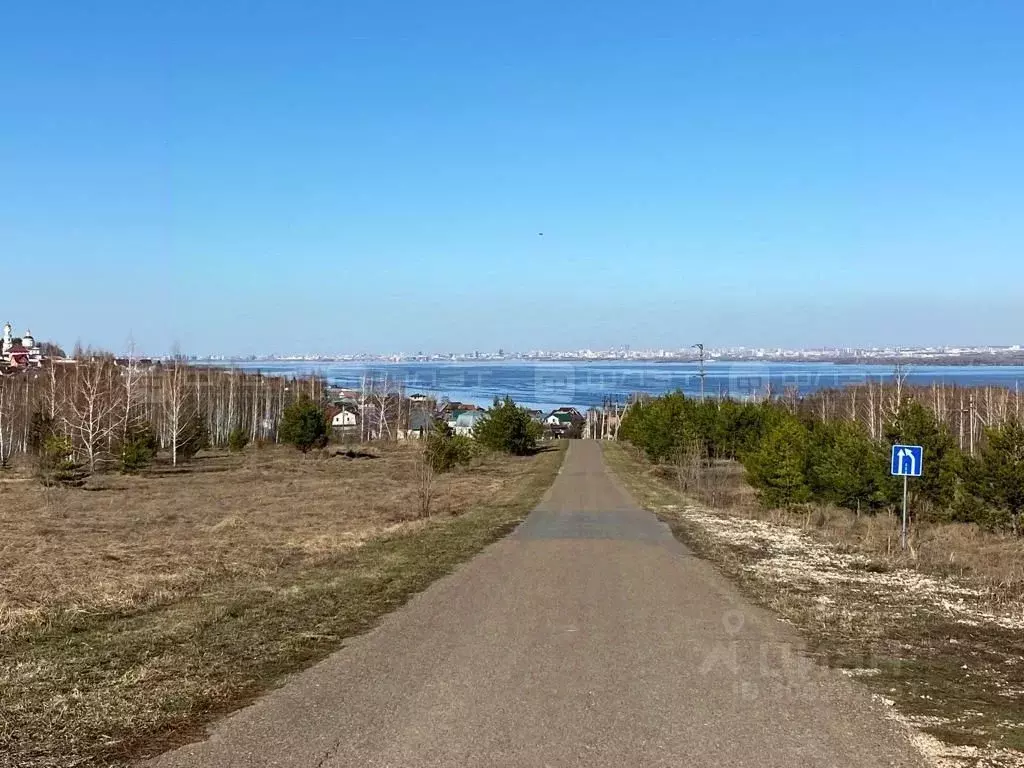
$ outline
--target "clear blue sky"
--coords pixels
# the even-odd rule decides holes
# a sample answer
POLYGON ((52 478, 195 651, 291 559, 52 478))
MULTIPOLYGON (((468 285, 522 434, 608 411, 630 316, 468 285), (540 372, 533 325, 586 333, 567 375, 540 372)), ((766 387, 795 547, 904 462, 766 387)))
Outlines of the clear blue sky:
POLYGON ((193 353, 396 351, 709 344, 777 345, 1024 342, 1024 8, 1019 0, 786 1, 521 2, 40 2, 7 3, 0 29, 0 315, 44 338, 123 349, 130 334, 148 353, 166 353, 174 342, 193 353))

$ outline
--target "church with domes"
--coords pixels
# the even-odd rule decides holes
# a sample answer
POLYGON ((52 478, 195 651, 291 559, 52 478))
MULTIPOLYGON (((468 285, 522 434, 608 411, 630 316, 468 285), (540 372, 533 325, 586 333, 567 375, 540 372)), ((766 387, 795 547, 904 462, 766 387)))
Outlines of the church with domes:
POLYGON ((42 362, 42 352, 30 331, 26 331, 21 337, 15 337, 12 323, 8 322, 3 326, 3 335, 0 341, 0 366, 15 368, 20 368, 32 366, 40 366, 42 362))

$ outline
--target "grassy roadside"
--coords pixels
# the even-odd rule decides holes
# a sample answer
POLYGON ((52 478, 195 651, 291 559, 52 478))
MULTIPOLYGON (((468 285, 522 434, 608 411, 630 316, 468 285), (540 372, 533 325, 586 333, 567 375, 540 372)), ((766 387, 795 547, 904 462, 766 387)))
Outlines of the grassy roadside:
POLYGON ((371 628, 379 618, 513 528, 527 514, 553 480, 564 454, 561 448, 518 461, 510 492, 487 495, 458 516, 439 516, 375 536, 362 543, 314 560, 283 564, 263 574, 211 580, 195 591, 166 602, 144 603, 122 610, 91 610, 48 624, 43 621, 0 640, 0 767, 19 768, 122 765, 198 736, 204 724, 275 686, 282 675, 303 668, 339 648, 345 638, 371 628))
MULTIPOLYGON (((820 531, 802 515, 756 519, 740 504, 717 509, 695 504, 627 445, 605 444, 607 463, 639 502, 669 524, 677 537, 739 584, 745 593, 803 631, 814 658, 861 680, 874 693, 892 705, 894 714, 921 734, 914 740, 938 766, 1024 766, 1024 620, 1019 603, 1007 603, 1005 593, 991 589, 985 582, 914 567, 913 563, 858 547, 860 532, 853 531, 845 544, 834 531, 820 531)), ((860 525, 880 525, 882 520, 860 525)))

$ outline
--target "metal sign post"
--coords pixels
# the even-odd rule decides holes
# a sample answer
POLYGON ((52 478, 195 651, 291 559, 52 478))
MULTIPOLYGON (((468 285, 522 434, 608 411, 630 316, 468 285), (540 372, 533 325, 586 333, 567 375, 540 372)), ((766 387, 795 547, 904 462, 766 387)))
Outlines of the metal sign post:
POLYGON ((908 475, 903 475, 903 492, 902 515, 901 540, 901 549, 906 551, 907 545, 907 506, 908 484, 908 475))
POLYGON ((907 509, 908 477, 920 477, 923 473, 923 450, 922 446, 900 445, 893 445, 891 457, 891 475, 903 477, 903 494, 901 540, 901 548, 906 551, 907 545, 908 517, 907 509))

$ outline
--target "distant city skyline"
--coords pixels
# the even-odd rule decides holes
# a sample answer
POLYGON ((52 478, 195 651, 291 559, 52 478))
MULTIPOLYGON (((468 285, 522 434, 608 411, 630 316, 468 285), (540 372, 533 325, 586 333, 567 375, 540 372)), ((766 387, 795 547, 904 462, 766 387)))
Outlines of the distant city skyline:
POLYGON ((872 353, 897 353, 901 352, 955 354, 966 352, 1019 351, 1024 345, 1024 339, 1016 343, 874 344, 814 344, 800 345, 772 344, 721 344, 685 341, 672 344, 606 344, 571 346, 527 345, 521 348, 499 345, 468 347, 454 345, 432 348, 424 346, 402 348, 357 349, 338 344, 317 349, 309 349, 300 344, 274 349, 245 348, 241 350, 191 347, 175 342, 162 349, 143 344, 132 334, 123 337, 123 341, 110 343, 103 340, 113 338, 113 334, 100 334, 93 338, 78 337, 72 341, 63 340, 48 333, 35 334, 36 341, 56 344, 70 354, 75 347, 106 351, 119 355, 132 354, 150 357, 168 357, 176 353, 200 359, 244 359, 249 358, 276 359, 402 359, 455 357, 461 359, 507 357, 525 358, 536 357, 610 357, 614 356, 655 358, 660 357, 698 357, 697 343, 704 343, 706 357, 743 354, 754 357, 788 356, 853 355, 872 353))
POLYGON ((149 4, 113 0, 100 4, 11 4, 4 16, 0 62, 5 124, 0 149, 0 252, 9 275, 0 316, 68 347, 82 343, 124 350, 128 336, 152 355, 177 345, 195 354, 573 348, 628 344, 667 347, 691 338, 715 346, 1014 344, 1024 333, 1024 139, 1023 4, 866 0, 856 3, 655 0, 639 5, 600 0, 503 4, 439 2, 149 4))
POLYGON ((700 335, 667 343, 617 343, 566 345, 527 344, 522 346, 486 344, 473 346, 457 343, 437 346, 415 345, 406 347, 384 346, 377 348, 358 348, 343 342, 322 344, 316 349, 307 344, 284 342, 279 348, 243 344, 241 348, 215 347, 209 344, 189 345, 176 341, 166 345, 144 344, 133 332, 122 335, 106 330, 91 336, 78 336, 73 339, 61 338, 49 331, 44 316, 41 322, 15 325, 17 329, 25 330, 29 327, 44 328, 43 332, 34 334, 37 341, 54 343, 69 353, 77 346, 87 349, 98 349, 120 354, 133 353, 153 357, 163 357, 178 353, 200 358, 311 358, 338 359, 364 357, 381 358, 394 357, 411 358, 419 356, 440 357, 454 355, 460 358, 474 356, 492 357, 501 352, 510 356, 525 357, 541 355, 579 355, 591 352, 604 356, 624 351, 649 357, 684 354, 697 355, 695 339, 704 344, 708 355, 741 352, 768 354, 828 352, 832 353, 912 350, 924 352, 970 350, 1018 350, 1024 342, 1024 333, 1019 341, 1010 338, 995 342, 913 344, 909 343, 881 343, 859 344, 837 343, 795 344, 715 343, 700 335))
POLYGON ((800 348, 732 346, 719 348, 706 345, 702 353, 692 346, 670 348, 621 346, 577 349, 484 350, 437 352, 377 352, 318 354, 282 353, 259 355, 233 355, 227 354, 189 355, 199 360, 252 360, 307 361, 396 362, 453 360, 458 362, 517 360, 671 360, 698 361, 702 357, 709 362, 716 360, 763 360, 774 361, 789 359, 803 360, 826 359, 921 359, 950 360, 958 358, 970 359, 990 357, 1024 362, 1024 345, 979 345, 908 347, 898 346, 862 348, 858 347, 818 347, 800 348))

